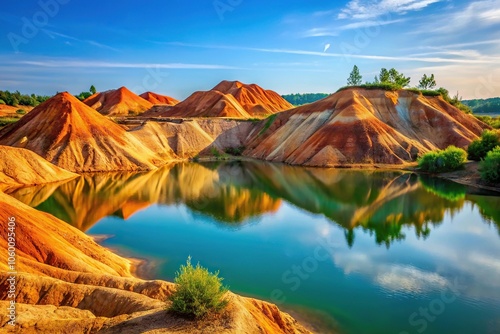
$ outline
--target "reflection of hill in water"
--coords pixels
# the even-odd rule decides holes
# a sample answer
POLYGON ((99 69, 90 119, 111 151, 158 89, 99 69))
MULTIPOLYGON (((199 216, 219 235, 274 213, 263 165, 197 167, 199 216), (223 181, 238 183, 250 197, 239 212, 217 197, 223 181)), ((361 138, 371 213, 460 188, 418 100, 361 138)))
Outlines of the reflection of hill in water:
POLYGON ((256 189, 236 187, 222 180, 217 170, 212 170, 198 164, 178 164, 165 167, 159 170, 143 173, 134 174, 130 173, 85 175, 71 181, 58 185, 38 186, 19 189, 9 194, 19 200, 42 211, 48 212, 85 232, 102 218, 112 215, 126 219, 137 211, 155 203, 168 205, 183 203, 191 209, 214 217, 225 223, 240 223, 250 217, 256 216, 266 212, 275 211, 279 208, 281 202, 256 189))
POLYGON ((264 213, 279 210, 281 199, 312 213, 321 214, 345 228, 347 243, 352 244, 355 238, 355 227, 374 233, 377 243, 389 245, 392 241, 404 239, 403 226, 413 226, 417 235, 425 237, 430 233, 430 227, 443 221, 445 213, 459 211, 467 200, 477 203, 482 214, 499 223, 498 209, 500 198, 471 195, 467 195, 464 187, 438 179, 418 176, 410 173, 321 169, 307 168, 257 162, 228 162, 204 164, 186 163, 168 166, 152 172, 136 174, 101 174, 93 176, 86 175, 63 184, 19 189, 10 195, 41 210, 49 212, 85 231, 103 217, 114 215, 126 219, 139 210, 155 203, 168 205, 184 204, 193 211, 216 218, 222 224, 240 224, 264 213))

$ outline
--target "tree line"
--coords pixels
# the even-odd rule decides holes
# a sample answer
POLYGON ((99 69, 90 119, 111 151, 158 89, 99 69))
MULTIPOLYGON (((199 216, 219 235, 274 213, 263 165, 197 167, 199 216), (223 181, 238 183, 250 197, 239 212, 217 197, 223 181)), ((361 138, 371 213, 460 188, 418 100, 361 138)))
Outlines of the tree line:
POLYGON ((282 97, 290 103, 295 106, 298 106, 314 102, 329 96, 329 94, 323 93, 308 93, 302 94, 296 93, 298 94, 292 94, 282 95, 282 97))
POLYGON ((7 90, 3 91, 0 91, 0 104, 12 106, 30 106, 34 107, 45 101, 50 98, 50 96, 38 95, 33 94, 29 95, 27 94, 23 94, 18 91, 12 92, 7 90))
MULTIPOLYGON (((12 92, 6 90, 4 91, 0 91, 0 105, 19 106, 30 106, 35 107, 49 99, 51 96, 31 94, 32 95, 23 94, 18 91, 12 92)), ((82 92, 78 95, 75 95, 78 99, 83 100, 89 97, 97 92, 95 87, 96 86, 92 85, 88 92, 82 92)))
MULTIPOLYGON (((363 85, 362 82, 363 77, 362 76, 357 65, 354 65, 353 69, 350 74, 347 80, 347 86, 383 86, 393 87, 395 89, 401 89, 409 86, 411 79, 410 77, 406 77, 403 73, 401 73, 394 68, 389 69, 383 68, 380 71, 379 75, 375 77, 373 82, 367 82, 363 85)), ((416 88, 423 90, 430 90, 436 88, 436 83, 435 79, 434 74, 429 75, 424 74, 420 80, 418 85, 416 88)))
POLYGON ((474 113, 499 113, 500 115, 500 97, 495 97, 497 98, 482 99, 464 100, 463 103, 467 105, 471 108, 474 113))

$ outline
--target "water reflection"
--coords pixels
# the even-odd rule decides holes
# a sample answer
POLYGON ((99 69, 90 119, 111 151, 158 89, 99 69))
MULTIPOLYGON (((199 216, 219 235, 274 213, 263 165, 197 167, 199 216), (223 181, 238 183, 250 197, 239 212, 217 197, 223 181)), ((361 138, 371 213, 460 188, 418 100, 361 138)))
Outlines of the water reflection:
POLYGON ((218 223, 230 226, 238 226, 266 213, 278 211, 283 200, 311 213, 323 215, 333 222, 343 227, 346 241, 350 247, 355 243, 358 228, 373 234, 377 244, 383 244, 389 247, 393 242, 406 239, 405 227, 411 227, 419 238, 427 238, 434 227, 442 222, 446 213, 453 215, 461 210, 466 202, 476 203, 486 221, 500 226, 500 197, 476 195, 468 195, 466 187, 434 178, 418 176, 412 173, 340 170, 305 168, 259 162, 237 162, 199 164, 195 163, 185 163, 167 166, 159 170, 136 174, 129 173, 86 175, 62 184, 24 188, 13 191, 12 196, 33 207, 50 213, 84 231, 106 216, 115 216, 127 219, 136 212, 153 204, 168 205, 185 204, 191 211, 215 218, 218 223))

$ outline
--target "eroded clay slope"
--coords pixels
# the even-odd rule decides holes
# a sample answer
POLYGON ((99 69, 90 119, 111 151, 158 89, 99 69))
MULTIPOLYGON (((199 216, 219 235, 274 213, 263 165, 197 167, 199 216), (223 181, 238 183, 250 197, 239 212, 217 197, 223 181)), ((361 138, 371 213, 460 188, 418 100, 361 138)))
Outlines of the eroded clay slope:
POLYGON ((65 92, 57 95, 40 105, 17 122, 0 130, 0 145, 5 145, 29 149, 57 166, 73 172, 141 170, 154 169, 156 165, 161 165, 165 159, 172 159, 174 154, 166 148, 160 152, 154 153, 133 136, 117 124, 81 102, 69 93, 65 92))
POLYGON ((0 190, 6 187, 16 187, 30 185, 37 185, 67 180, 77 177, 78 175, 57 167, 31 151, 24 149, 9 147, 0 145, 0 190))
POLYGON ((487 126, 470 115, 465 114, 439 97, 427 97, 403 90, 394 92, 379 90, 367 90, 354 88, 341 91, 317 102, 293 109, 279 114, 263 122, 252 132, 253 139, 248 142, 245 155, 261 159, 299 165, 319 166, 324 167, 357 163, 364 164, 402 164, 415 160, 419 154, 438 148, 445 148, 450 145, 465 147, 474 139, 478 137, 487 126))
POLYGON ((167 108, 163 111, 159 110, 146 114, 150 116, 179 117, 217 117, 240 118, 244 119, 253 118, 264 118, 270 115, 285 110, 290 109, 294 107, 274 91, 266 90, 254 84, 247 85, 237 81, 223 81, 209 91, 199 91, 194 93, 185 100, 171 108, 167 108))
POLYGON ((120 88, 115 90, 111 90, 94 94, 83 101, 87 105, 104 115, 111 116, 122 116, 137 115, 145 112, 153 107, 153 103, 150 102, 132 92, 125 87, 120 88))
POLYGON ((179 102, 178 100, 173 98, 169 96, 159 94, 152 92, 146 92, 138 96, 146 100, 154 105, 167 105, 172 106, 178 104, 179 102))

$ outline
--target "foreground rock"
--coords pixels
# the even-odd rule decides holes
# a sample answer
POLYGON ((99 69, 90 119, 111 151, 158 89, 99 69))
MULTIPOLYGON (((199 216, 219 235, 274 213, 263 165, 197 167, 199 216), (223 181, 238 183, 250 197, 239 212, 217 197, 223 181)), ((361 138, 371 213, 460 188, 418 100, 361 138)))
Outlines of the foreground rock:
POLYGON ((78 175, 67 171, 57 167, 48 162, 36 154, 28 150, 18 148, 14 148, 6 146, 0 146, 0 190, 7 188, 32 185, 37 185, 62 181, 78 177, 78 175))
POLYGON ((125 87, 121 87, 121 88, 94 94, 83 101, 87 105, 104 115, 111 116, 122 116, 137 115, 145 112, 153 107, 153 103, 146 100, 132 92, 125 87))
MULTIPOLYGON (((5 231, 9 217, 16 217, 17 290, 16 301, 18 314, 16 330, 23 333, 82 333, 86 332, 119 333, 135 333, 139 332, 158 333, 309 333, 288 315, 279 311, 275 305, 239 296, 229 293, 228 298, 230 302, 226 311, 218 318, 203 322, 194 322, 178 318, 167 312, 165 300, 173 291, 174 284, 162 281, 144 281, 131 276, 132 263, 101 247, 83 233, 50 215, 35 210, 0 192, 0 228, 5 231)), ((0 264, 0 307, 7 309, 8 265, 3 260, 0 264)), ((7 314, 3 311, 0 315, 0 329, 9 331, 7 314)), ((7 253, 7 242, 2 242, 0 248, 1 253, 7 253)), ((5 241, 5 233, 1 237, 5 241)))
POLYGON ((276 118, 261 122, 260 130, 248 144, 244 154, 255 158, 292 164, 324 167, 358 163, 365 164, 402 164, 413 161, 422 153, 451 145, 464 147, 479 136, 485 128, 490 128, 472 116, 464 113, 439 97, 427 97, 403 90, 394 92, 381 90, 369 90, 353 88, 338 92, 320 101, 278 114, 276 118))
POLYGON ((244 119, 253 118, 264 118, 275 113, 292 108, 293 106, 274 91, 266 90, 254 84, 247 85, 237 81, 223 81, 209 91, 199 91, 194 93, 185 100, 171 108, 166 108, 164 111, 156 109, 152 112, 145 114, 149 116, 178 117, 217 117, 240 118, 244 119))
POLYGON ((141 170, 155 169, 157 165, 164 164, 164 160, 172 160, 176 158, 168 147, 154 153, 133 136, 120 126, 83 103, 70 94, 66 92, 58 94, 35 108, 19 121, 0 130, 0 145, 19 147, 29 149, 54 164, 69 171, 80 172, 141 170))

